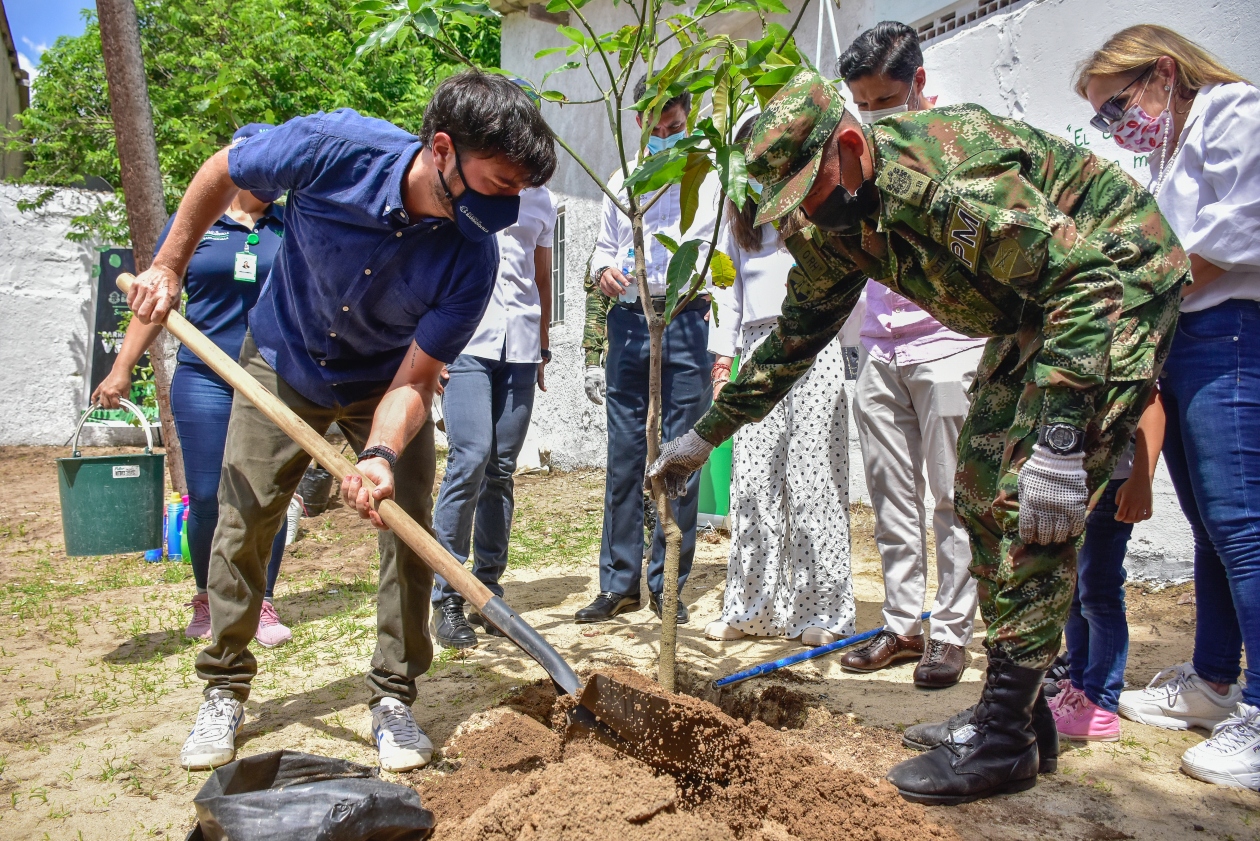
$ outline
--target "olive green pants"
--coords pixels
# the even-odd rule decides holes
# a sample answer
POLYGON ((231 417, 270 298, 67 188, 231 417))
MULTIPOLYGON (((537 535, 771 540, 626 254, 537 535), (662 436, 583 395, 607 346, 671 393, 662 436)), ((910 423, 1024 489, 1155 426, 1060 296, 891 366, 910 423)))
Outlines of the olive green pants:
MULTIPOLYGON (((1050 545, 1024 543, 1019 534, 1018 472, 1031 455, 1042 421, 1044 391, 1036 386, 1030 373, 1040 342, 1039 330, 1029 330, 1018 336, 996 338, 986 347, 985 358, 993 363, 978 377, 972 391, 970 412, 960 434, 955 489, 955 510, 969 533, 972 554, 971 573, 976 580, 981 613, 988 627, 985 645, 1021 666, 1046 670, 1057 654, 1076 582, 1076 558, 1084 536, 1050 545)), ((1085 468, 1092 506, 1101 494, 1155 390, 1155 380, 1170 349, 1178 314, 1179 286, 1120 317, 1114 333, 1112 372, 1123 376, 1094 389, 1096 416, 1085 430, 1085 468), (1134 363, 1123 367, 1114 360, 1131 344, 1134 363)))
MULTIPOLYGON (((213 640, 196 658, 197 675, 207 683, 206 691, 227 689, 244 702, 258 665, 248 647, 256 631, 260 615, 271 543, 285 518, 289 502, 312 459, 256 407, 238 394, 233 402, 218 494, 220 514, 212 545, 208 583, 213 640)), ((386 695, 412 705, 416 694, 415 679, 429 668, 433 654, 428 629, 432 574, 415 553, 390 530, 378 534, 380 561, 377 613, 377 645, 367 677, 373 705, 386 695)), ((346 406, 328 408, 312 403, 284 382, 259 354, 251 336, 246 336, 240 359, 245 370, 322 435, 335 421, 356 453, 364 447, 381 394, 346 406)), ((414 519, 431 532, 432 494, 436 464, 433 423, 429 419, 398 459, 395 469, 395 500, 414 519)))

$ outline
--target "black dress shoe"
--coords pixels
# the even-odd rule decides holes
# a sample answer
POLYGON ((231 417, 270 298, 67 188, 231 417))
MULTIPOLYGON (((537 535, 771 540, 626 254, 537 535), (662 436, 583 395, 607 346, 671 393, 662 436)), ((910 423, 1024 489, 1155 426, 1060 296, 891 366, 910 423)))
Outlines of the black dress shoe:
POLYGON ((441 646, 446 648, 463 649, 475 647, 478 643, 476 635, 469 625, 464 613, 463 602, 458 596, 451 596, 440 602, 434 603, 433 608, 434 637, 441 646))
MULTIPOLYGON (((681 625, 689 623, 689 611, 680 596, 677 603, 677 624, 681 625)), ((655 594, 650 594, 650 607, 659 620, 662 618, 662 614, 660 602, 662 596, 655 594)))
POLYGON ((1018 666, 1008 659, 991 655, 982 696, 968 723, 953 731, 930 751, 895 765, 886 777, 906 800, 922 804, 954 805, 996 795, 1026 790, 1035 787, 1039 763, 1037 735, 1033 727, 1034 709, 1044 671, 1018 666))
POLYGON ((484 635, 502 638, 507 636, 479 613, 473 613, 467 618, 470 625, 480 628, 484 635))
POLYGON ((622 613, 639 610, 642 605, 637 594, 632 595, 602 592, 592 603, 575 614, 575 622, 579 624, 593 623, 606 621, 622 613))

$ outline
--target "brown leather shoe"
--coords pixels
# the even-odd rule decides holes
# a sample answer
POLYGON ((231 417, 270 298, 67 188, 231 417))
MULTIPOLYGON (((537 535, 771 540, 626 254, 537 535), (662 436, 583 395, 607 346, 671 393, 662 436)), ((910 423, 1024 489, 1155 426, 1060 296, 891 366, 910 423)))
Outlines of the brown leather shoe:
POLYGON ((935 640, 928 640, 926 649, 914 673, 914 684, 921 688, 942 688, 952 686, 960 680, 966 664, 966 655, 964 647, 935 640))
POLYGON ((862 646, 845 653, 841 658, 841 667, 849 671, 866 672, 875 671, 899 662, 918 658, 924 653, 924 639, 923 635, 911 636, 901 636, 884 629, 878 635, 862 646))

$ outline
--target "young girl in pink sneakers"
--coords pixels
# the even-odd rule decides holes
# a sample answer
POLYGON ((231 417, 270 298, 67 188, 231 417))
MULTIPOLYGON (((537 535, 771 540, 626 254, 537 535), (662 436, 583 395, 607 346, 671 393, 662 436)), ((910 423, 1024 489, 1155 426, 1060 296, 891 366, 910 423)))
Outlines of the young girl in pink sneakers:
POLYGON ((1134 439, 1088 519, 1083 544, 1078 556, 1077 584, 1065 630, 1070 676, 1059 681, 1060 692, 1049 701, 1060 734, 1068 739, 1114 741, 1119 739, 1118 697, 1123 687, 1128 645, 1124 582, 1126 575, 1123 564, 1133 525, 1151 517, 1153 476, 1163 440, 1165 419, 1162 403, 1157 393, 1141 419, 1134 439))

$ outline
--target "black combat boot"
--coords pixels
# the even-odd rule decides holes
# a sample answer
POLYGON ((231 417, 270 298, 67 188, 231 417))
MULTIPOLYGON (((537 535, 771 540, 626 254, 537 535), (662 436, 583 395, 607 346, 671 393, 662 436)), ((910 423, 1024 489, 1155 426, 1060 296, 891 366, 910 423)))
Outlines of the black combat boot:
MULTIPOLYGON (((1052 713, 1044 694, 1039 694, 1033 708, 1032 726, 1037 738, 1040 774, 1056 773, 1059 748, 1059 736, 1052 713)), ((930 750, 942 742, 950 732, 961 728, 970 722, 975 706, 960 711, 946 721, 920 724, 907 728, 903 735, 903 744, 907 747, 922 751, 930 750)))
POLYGON ((476 647, 478 643, 477 636, 469 625, 465 615, 463 602, 458 596, 452 596, 433 604, 433 636, 442 647, 460 649, 476 647))
POLYGON ((905 799, 922 804, 955 805, 999 794, 1027 790, 1035 785, 1039 765, 1037 739, 1032 727, 1033 711, 1040 693, 1043 670, 1020 667, 1003 656, 991 654, 982 696, 968 723, 955 730, 928 752, 894 766, 887 776, 905 799))

